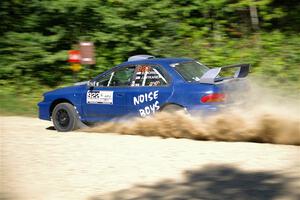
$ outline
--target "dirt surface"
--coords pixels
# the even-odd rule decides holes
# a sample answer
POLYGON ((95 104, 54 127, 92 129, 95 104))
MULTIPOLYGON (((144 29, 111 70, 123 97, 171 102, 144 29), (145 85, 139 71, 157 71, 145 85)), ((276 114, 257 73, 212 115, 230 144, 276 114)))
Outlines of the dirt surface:
POLYGON ((92 200, 107 199, 296 199, 300 198, 300 146, 264 144, 245 142, 228 142, 198 141, 187 139, 162 139, 158 137, 148 137, 129 135, 82 133, 84 132, 60 133, 45 128, 52 126, 51 122, 43 121, 34 118, 16 117, 0 117, 1 123, 1 199, 48 200, 63 199, 88 199, 92 200))

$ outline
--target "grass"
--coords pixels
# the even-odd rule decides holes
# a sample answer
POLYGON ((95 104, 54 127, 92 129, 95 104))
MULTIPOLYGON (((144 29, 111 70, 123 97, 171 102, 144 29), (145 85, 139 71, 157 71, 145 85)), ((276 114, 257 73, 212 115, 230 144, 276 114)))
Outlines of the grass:
POLYGON ((0 115, 10 115, 29 116, 36 117, 38 114, 38 108, 37 103, 42 100, 42 94, 38 93, 26 94, 19 95, 21 94, 13 94, 10 92, 0 92, 0 115))

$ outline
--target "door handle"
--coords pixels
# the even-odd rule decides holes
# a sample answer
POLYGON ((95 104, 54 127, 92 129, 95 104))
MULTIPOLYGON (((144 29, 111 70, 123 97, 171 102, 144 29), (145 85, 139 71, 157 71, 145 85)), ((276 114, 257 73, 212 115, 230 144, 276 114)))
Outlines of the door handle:
POLYGON ((123 97, 124 95, 124 93, 117 93, 116 96, 119 97, 123 97))

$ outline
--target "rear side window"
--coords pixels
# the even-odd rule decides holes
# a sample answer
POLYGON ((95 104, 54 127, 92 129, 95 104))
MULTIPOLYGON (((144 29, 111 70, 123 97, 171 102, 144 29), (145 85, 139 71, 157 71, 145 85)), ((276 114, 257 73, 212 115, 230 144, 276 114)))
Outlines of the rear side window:
POLYGON ((191 82, 195 81, 199 81, 200 79, 204 74, 206 72, 210 69, 198 62, 194 61, 189 61, 191 62, 187 62, 177 63, 171 64, 172 68, 173 66, 177 72, 187 81, 191 82))
POLYGON ((132 86, 161 86, 169 84, 166 78, 161 70, 158 66, 144 65, 137 65, 136 68, 136 73, 132 81, 132 86))

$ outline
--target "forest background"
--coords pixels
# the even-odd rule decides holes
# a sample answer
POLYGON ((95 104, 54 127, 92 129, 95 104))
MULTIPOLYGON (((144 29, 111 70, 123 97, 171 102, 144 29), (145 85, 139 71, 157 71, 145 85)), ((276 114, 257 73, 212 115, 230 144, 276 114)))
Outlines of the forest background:
POLYGON ((37 111, 37 102, 41 100, 43 92, 74 83, 74 75, 67 62, 68 50, 75 49, 79 41, 93 41, 96 49, 96 65, 92 67, 84 67, 76 76, 77 81, 86 80, 126 60, 132 55, 141 54, 149 54, 159 57, 188 57, 193 58, 210 67, 215 67, 238 63, 248 63, 252 65, 251 76, 262 80, 264 84, 274 89, 282 91, 287 95, 294 94, 299 99, 300 87, 300 6, 299 0, 158 0, 82 0, 78 1, 64 0, 0 0, 0 110, 1 114, 36 115, 37 111))

